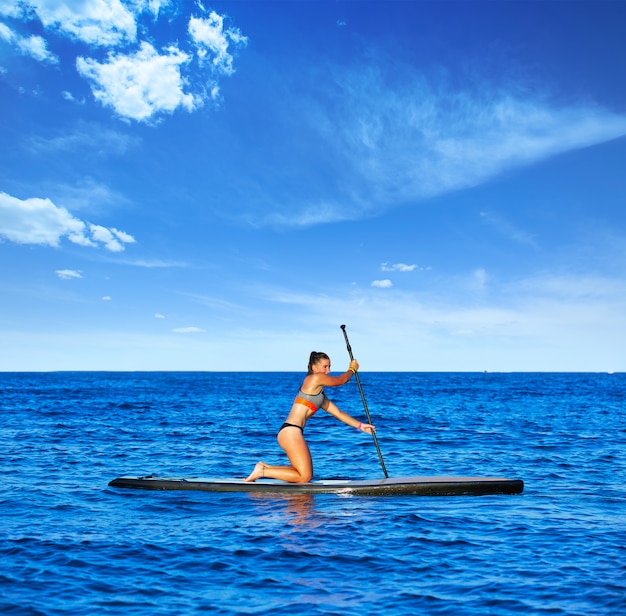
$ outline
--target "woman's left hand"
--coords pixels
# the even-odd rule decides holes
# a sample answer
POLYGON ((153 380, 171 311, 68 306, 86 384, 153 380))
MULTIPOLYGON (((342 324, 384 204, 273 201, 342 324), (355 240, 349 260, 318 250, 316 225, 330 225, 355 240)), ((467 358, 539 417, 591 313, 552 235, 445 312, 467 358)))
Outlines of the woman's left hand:
POLYGON ((363 431, 371 434, 376 431, 376 427, 371 424, 360 423, 358 427, 359 431, 363 431))

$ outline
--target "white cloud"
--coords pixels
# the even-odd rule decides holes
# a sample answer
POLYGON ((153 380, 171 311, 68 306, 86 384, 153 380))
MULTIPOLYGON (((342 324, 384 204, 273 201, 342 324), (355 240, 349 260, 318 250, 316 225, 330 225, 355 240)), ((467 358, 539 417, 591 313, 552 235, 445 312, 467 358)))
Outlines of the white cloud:
POLYGON ((172 329, 172 332, 179 333, 204 333, 205 331, 204 329, 196 327, 190 326, 192 327, 188 327, 176 328, 172 329))
POLYGON ((17 18, 23 15, 24 9, 22 3, 16 2, 13 0, 0 0, 0 15, 17 18))
POLYGON ((197 45, 197 54, 201 62, 210 62, 216 71, 228 75, 233 74, 233 55, 227 51, 231 42, 237 47, 246 45, 248 40, 237 28, 231 28, 224 30, 224 18, 212 10, 207 19, 193 17, 189 19, 188 30, 192 40, 197 45))
POLYGON ((72 242, 82 246, 97 247, 102 243, 107 250, 118 252, 124 250, 124 244, 135 242, 134 238, 125 232, 87 223, 73 216, 64 208, 56 205, 49 199, 33 198, 22 200, 0 191, 0 236, 12 242, 20 244, 34 244, 58 247, 61 239, 65 237, 72 242))
POLYGON ((134 4, 140 12, 147 10, 154 15, 157 19, 161 10, 161 9, 169 6, 173 4, 174 0, 134 0, 134 4))
POLYGON ((102 301, 110 301, 112 300, 111 296, 104 296, 100 299, 102 299, 102 301))
POLYGON ((75 238, 83 238, 86 242, 84 234, 86 227, 84 222, 74 217, 64 208, 55 206, 49 199, 34 198, 21 200, 4 193, 0 193, 0 235, 13 242, 23 244, 40 244, 52 246, 58 246, 61 237, 65 236, 77 243, 83 243, 75 238))
POLYGON ((374 280, 371 284, 372 287, 383 288, 391 288, 393 285, 392 281, 388 279, 384 279, 386 280, 374 280))
POLYGON ((75 98, 73 94, 71 92, 67 91, 63 91, 62 93, 62 97, 66 100, 78 104, 85 104, 85 100, 84 98, 79 100, 75 98))
POLYGON ((98 225, 89 224, 89 228, 93 240, 102 243, 109 250, 113 252, 120 252, 124 250, 124 243, 134 243, 135 239, 127 233, 118 230, 114 228, 109 229, 98 225))
POLYGON ((101 64, 90 58, 79 57, 76 62, 79 73, 91 82, 93 94, 103 105, 111 107, 122 117, 141 121, 149 120, 154 114, 162 112, 170 113, 181 107, 191 112, 201 104, 201 100, 192 94, 182 91, 185 84, 179 68, 190 60, 189 56, 174 47, 167 48, 165 55, 160 55, 150 43, 143 42, 135 55, 110 54, 107 62, 101 64))
POLYGON ((394 271, 405 272, 409 272, 413 271, 418 267, 415 264, 409 265, 402 263, 395 264, 390 266, 388 263, 383 263, 380 270, 390 272, 394 271))
POLYGON ((135 15, 118 0, 90 0, 86 1, 40 0, 32 0, 29 4, 29 8, 38 16, 45 28, 57 30, 61 33, 93 46, 104 46, 108 47, 136 41, 137 31, 135 15))
POLYGON ((47 49, 47 42, 41 36, 31 36, 26 38, 21 38, 17 43, 19 48, 26 54, 31 56, 35 59, 42 62, 49 62, 54 64, 58 63, 58 57, 47 49))
POLYGON ((19 35, 4 24, 0 22, 0 38, 11 44, 15 45, 21 53, 28 55, 41 62, 48 62, 52 64, 58 63, 58 57, 47 49, 47 42, 40 36, 34 35, 26 37, 19 35))
POLYGON ((65 269, 63 270, 56 270, 55 274, 56 273, 60 279, 65 280, 75 279, 79 279, 83 277, 80 270, 73 270, 65 269))
POLYGON ((111 230, 117 241, 124 243, 135 243, 135 240, 133 236, 123 231, 113 228, 111 230))
MULTIPOLYGON (((248 39, 236 27, 225 27, 225 17, 213 11, 207 11, 199 1, 194 10, 200 15, 189 17, 189 13, 170 0, 35 0, 28 2, 0 0, 0 13, 26 25, 39 19, 46 35, 54 35, 53 42, 63 37, 78 45, 63 47, 66 53, 81 53, 76 59, 76 66, 80 75, 90 83, 96 100, 112 109, 123 118, 146 122, 153 116, 183 108, 191 113, 201 107, 205 101, 217 99, 220 90, 218 78, 234 74, 234 52, 247 45, 248 39), (172 7, 164 18, 170 21, 187 20, 187 36, 171 44, 169 39, 164 47, 158 22, 160 11, 166 7, 172 7), (109 52, 106 59, 92 54, 102 54, 102 47, 109 52), (151 14, 154 19, 145 19, 145 14, 151 14), (85 44, 91 49, 85 52, 85 44)), ((0 24, 0 39, 4 39, 17 51, 28 54, 41 62, 58 63, 58 57, 48 50, 48 43, 43 36, 22 36, 4 24, 0 24)), ((67 101, 78 102, 72 93, 66 90, 62 94, 67 101)))
POLYGON ((165 319, 165 315, 159 313, 155 313, 154 318, 159 319, 165 319))

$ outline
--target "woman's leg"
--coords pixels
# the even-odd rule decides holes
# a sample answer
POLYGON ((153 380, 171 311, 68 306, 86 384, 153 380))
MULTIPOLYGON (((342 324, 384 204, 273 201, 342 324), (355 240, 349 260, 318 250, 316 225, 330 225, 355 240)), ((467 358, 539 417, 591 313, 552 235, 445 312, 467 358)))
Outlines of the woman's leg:
POLYGON ((252 472, 245 481, 254 481, 260 478, 270 478, 277 479, 292 483, 305 483, 311 481, 313 474, 313 468, 311 455, 301 430, 296 427, 289 426, 281 430, 278 435, 278 442, 287 455, 291 464, 290 466, 271 466, 259 461, 252 472))

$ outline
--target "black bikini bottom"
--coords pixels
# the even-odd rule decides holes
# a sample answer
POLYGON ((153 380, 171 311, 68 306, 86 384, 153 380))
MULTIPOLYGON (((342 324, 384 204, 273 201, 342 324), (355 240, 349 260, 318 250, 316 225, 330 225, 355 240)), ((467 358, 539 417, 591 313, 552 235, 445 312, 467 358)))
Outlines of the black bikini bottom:
POLYGON ((294 427, 299 428, 302 432, 304 431, 302 426, 295 424, 287 422, 286 422, 284 423, 283 423, 278 432, 279 434, 284 428, 289 427, 294 427))

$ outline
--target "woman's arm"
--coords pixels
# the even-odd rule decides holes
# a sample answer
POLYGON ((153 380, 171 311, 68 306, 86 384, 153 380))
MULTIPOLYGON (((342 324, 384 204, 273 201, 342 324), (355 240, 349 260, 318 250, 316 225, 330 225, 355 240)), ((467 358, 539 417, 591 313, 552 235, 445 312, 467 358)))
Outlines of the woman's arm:
POLYGON ((341 410, 330 400, 327 397, 321 407, 330 414, 347 425, 348 425, 357 429, 371 434, 375 431, 375 427, 373 425, 360 422, 352 417, 347 413, 341 410))
POLYGON ((305 377, 303 385, 308 390, 314 390, 320 386, 326 386, 331 387, 340 386, 346 384, 359 369, 359 364, 356 360, 352 360, 348 369, 346 372, 338 376, 332 376, 321 373, 315 373, 305 377))

